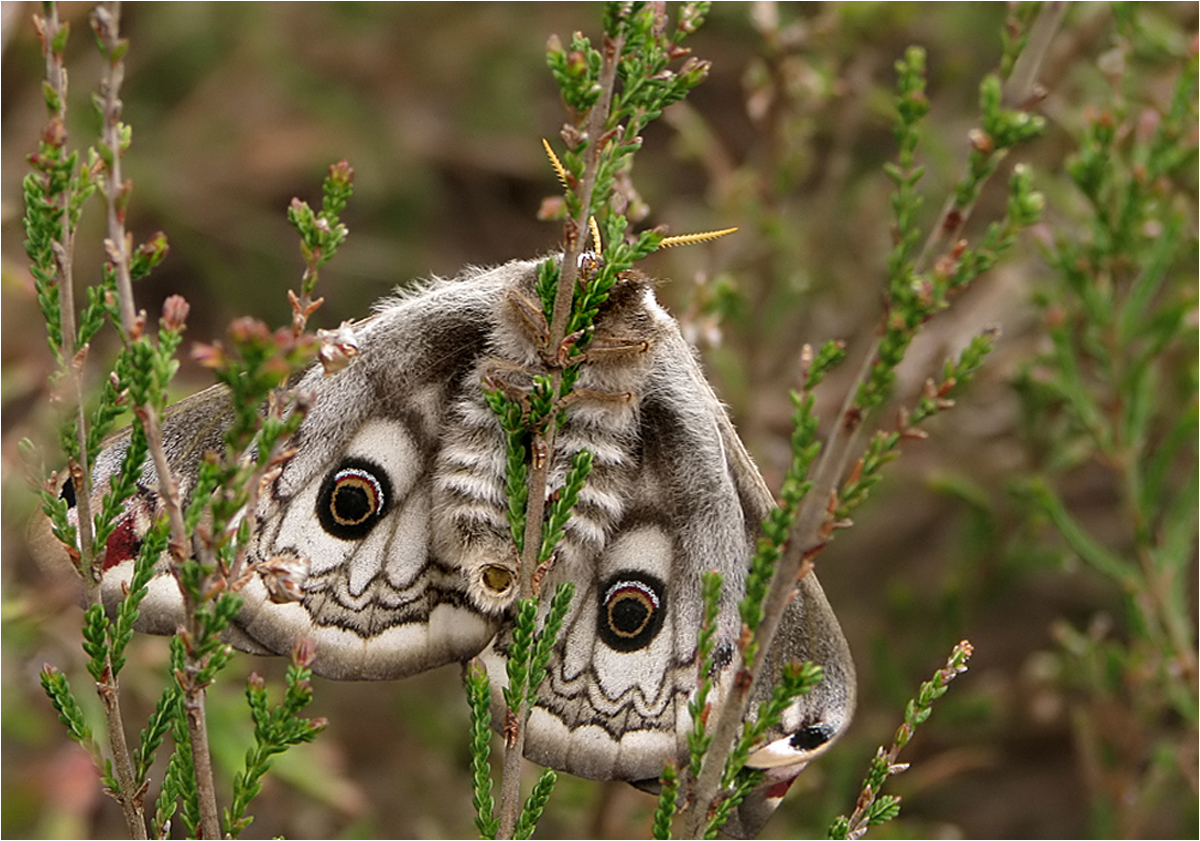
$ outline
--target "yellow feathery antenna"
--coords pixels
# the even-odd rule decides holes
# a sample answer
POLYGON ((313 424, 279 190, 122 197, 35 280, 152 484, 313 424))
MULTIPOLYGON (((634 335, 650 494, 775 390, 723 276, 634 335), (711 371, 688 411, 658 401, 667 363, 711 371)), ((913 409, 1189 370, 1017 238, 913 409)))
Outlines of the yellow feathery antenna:
POLYGON ((564 189, 569 189, 567 174, 562 164, 550 145, 549 141, 544 138, 542 140, 545 151, 564 189))
POLYGON ((599 228, 594 216, 589 218, 589 228, 592 236, 593 242, 594 253, 598 255, 602 253, 602 242, 599 228))
POLYGON ((708 242, 727 235, 737 231, 737 226, 728 228, 704 232, 664 237, 659 246, 665 248, 708 242))
MULTIPOLYGON (((727 235, 737 231, 737 226, 718 230, 665 237, 660 243, 660 247, 667 248, 708 242, 727 235)), ((543 138, 542 141, 545 152, 557 176, 564 189, 570 190, 567 173, 560 160, 547 139, 543 138)), ((589 217, 589 227, 592 237, 594 250, 597 255, 602 252, 602 242, 598 226, 594 217, 589 217)))

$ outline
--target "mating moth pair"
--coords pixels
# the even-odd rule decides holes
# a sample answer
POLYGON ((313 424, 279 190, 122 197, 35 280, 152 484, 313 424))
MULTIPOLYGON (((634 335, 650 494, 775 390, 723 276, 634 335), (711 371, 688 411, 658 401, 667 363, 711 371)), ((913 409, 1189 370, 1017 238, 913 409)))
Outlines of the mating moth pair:
MULTIPOLYGON (((535 294, 536 262, 514 262, 427 284, 379 304, 375 314, 348 328, 358 352, 351 364, 329 376, 316 364, 295 385, 315 398, 290 446, 296 451, 258 501, 251 559, 258 569, 241 591, 244 604, 227 637, 238 649, 257 654, 287 654, 302 636, 314 641, 316 673, 341 680, 394 679, 482 654, 488 664, 499 710, 517 575, 506 513, 504 434, 481 386, 500 369, 516 380, 547 370, 525 311, 535 294), (293 600, 273 600, 272 581, 280 558, 292 560, 293 600)), ((762 521, 774 502, 674 320, 659 306, 646 279, 631 272, 617 283, 598 313, 592 342, 610 341, 622 351, 597 355, 582 367, 577 393, 555 438, 547 493, 561 489, 573 456, 587 449, 594 464, 542 588, 570 581, 577 588, 529 722, 525 750, 529 760, 581 776, 653 784, 668 759, 687 761, 688 699, 696 689, 702 572, 715 568, 724 579, 718 626, 717 700, 731 684, 733 644, 741 628, 737 608, 762 521)), ((814 574, 802 578, 768 662, 777 673, 784 662, 808 659, 824 667, 824 681, 793 704, 749 764, 767 771, 765 782, 741 807, 731 831, 755 835, 797 774, 847 727, 855 701, 854 669, 843 634, 814 574)), ((230 410, 226 393, 215 387, 173 406, 164 425, 166 452, 186 503, 204 452, 219 448, 230 410)), ((131 576, 139 540, 160 508, 156 471, 149 461, 109 545, 101 584, 106 603, 115 606, 131 576)), ((141 607, 141 630, 173 634, 182 616, 182 598, 164 554, 141 607)), ((128 440, 118 437, 102 452, 93 476, 99 489, 118 471, 128 440)))

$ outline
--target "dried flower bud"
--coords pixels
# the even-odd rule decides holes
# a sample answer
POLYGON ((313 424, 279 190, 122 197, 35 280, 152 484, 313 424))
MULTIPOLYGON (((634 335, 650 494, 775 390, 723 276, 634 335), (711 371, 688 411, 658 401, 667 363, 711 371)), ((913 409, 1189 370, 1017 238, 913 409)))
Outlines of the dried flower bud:
MULTIPOLYGON (((557 561, 557 553, 552 553, 550 557, 544 562, 536 567, 531 578, 531 586, 534 596, 540 594, 543 582, 545 577, 557 561)), ((515 562, 518 569, 521 564, 518 557, 515 562)))
POLYGON ((561 130, 560 135, 568 148, 574 149, 585 141, 586 137, 585 133, 571 123, 565 124, 561 130))
POLYGON ((344 322, 336 331, 318 330, 318 338, 320 345, 318 351, 318 356, 326 376, 330 375, 346 368, 359 353, 355 332, 350 322, 344 322))
POLYGON ((963 220, 961 211, 956 208, 952 208, 946 215, 943 221, 943 229, 948 233, 952 233, 958 229, 961 225, 963 220))
POLYGON ((269 559, 258 564, 258 572, 272 602, 279 604, 284 604, 301 601, 304 595, 303 587, 307 579, 309 564, 308 560, 290 551, 273 554, 269 559))
POLYGON ((506 710, 505 718, 503 726, 503 734, 506 746, 511 748, 515 746, 520 730, 520 724, 515 714, 510 710, 506 710))
POLYGON ((991 154, 994 150, 994 143, 991 137, 985 132, 977 128, 973 128, 968 133, 968 137, 971 143, 973 149, 983 154, 991 154))
POLYGON ((66 128, 62 120, 58 117, 54 117, 47 125, 43 134, 42 140, 45 144, 56 148, 61 147, 65 144, 67 136, 66 128))

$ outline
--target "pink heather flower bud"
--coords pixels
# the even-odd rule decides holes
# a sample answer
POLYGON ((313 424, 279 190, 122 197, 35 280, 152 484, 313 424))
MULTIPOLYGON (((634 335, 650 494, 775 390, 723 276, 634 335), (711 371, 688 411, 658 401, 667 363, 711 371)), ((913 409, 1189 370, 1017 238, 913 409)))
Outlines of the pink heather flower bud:
POLYGON ((190 306, 185 298, 180 295, 171 295, 163 302, 162 319, 162 325, 165 329, 176 332, 183 330, 190 310, 190 306))
POLYGON ((266 324, 259 320, 249 317, 241 317, 233 321, 228 330, 229 336, 235 344, 246 344, 252 341, 263 345, 269 341, 271 334, 266 324))
POLYGON ((310 667, 314 660, 316 655, 315 644, 310 637, 306 636, 297 641, 293 649, 293 662, 298 666, 302 668, 306 668, 310 667))
POLYGON ((355 172, 346 159, 343 159, 330 167, 329 176, 338 183, 345 184, 353 183, 355 172))
POLYGON ((225 364, 226 356, 221 346, 217 344, 196 343, 193 347, 191 355, 194 360, 203 367, 213 369, 218 368, 225 364))

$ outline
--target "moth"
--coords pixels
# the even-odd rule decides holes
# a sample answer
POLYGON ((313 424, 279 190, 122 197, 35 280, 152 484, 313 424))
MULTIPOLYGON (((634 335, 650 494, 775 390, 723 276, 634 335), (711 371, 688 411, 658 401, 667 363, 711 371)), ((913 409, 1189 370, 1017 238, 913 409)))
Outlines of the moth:
MULTIPOLYGON (((388 680, 482 655, 493 678, 495 719, 502 720, 504 671, 518 572, 506 517, 504 437, 497 418, 484 399, 483 383, 503 379, 516 387, 548 368, 534 283, 537 261, 521 261, 432 281, 380 303, 373 315, 348 327, 358 353, 352 364, 329 376, 316 364, 295 383, 315 399, 290 445, 295 451, 251 514, 258 522, 250 555, 257 571, 242 591, 244 605, 228 635, 232 645, 255 654, 287 654, 302 636, 316 644, 315 672, 338 680, 388 680), (270 592, 278 558, 291 559, 297 599, 278 603, 270 592)), ((573 581, 576 590, 528 728, 525 755, 535 762, 584 777, 653 786, 668 758, 686 763, 687 701, 697 687, 697 638, 701 623, 701 574, 713 568, 725 577, 719 617, 717 697, 730 686, 733 645, 740 628, 737 608, 762 520, 774 502, 673 318, 657 303, 647 277, 627 272, 612 290, 597 317, 590 353, 554 443, 547 494, 560 490, 573 455, 587 449, 594 463, 542 588, 573 581)), ((810 660, 824 667, 824 681, 793 705, 749 763, 768 774, 725 831, 755 836, 797 774, 846 729, 855 704, 854 668, 845 638, 814 574, 801 579, 769 661, 775 672, 790 660, 810 660)), ((203 453, 219 447, 229 412, 227 395, 215 387, 177 404, 167 414, 164 431, 167 453, 186 503, 203 453)), ((107 605, 116 605, 130 579, 139 541, 160 507, 155 467, 149 462, 109 544, 101 584, 107 605)), ((164 555, 142 605, 140 630, 170 635, 181 619, 182 601, 164 555)), ((128 439, 118 437, 103 451, 93 474, 98 488, 118 470, 128 439)))

